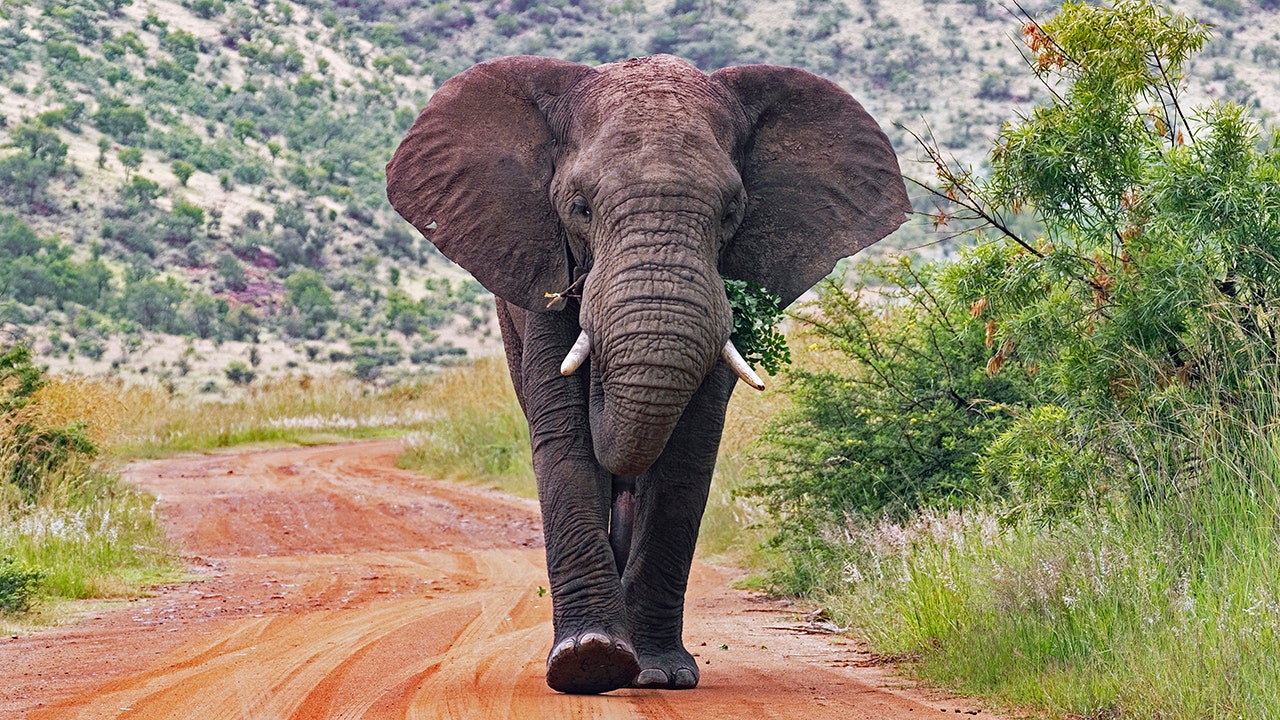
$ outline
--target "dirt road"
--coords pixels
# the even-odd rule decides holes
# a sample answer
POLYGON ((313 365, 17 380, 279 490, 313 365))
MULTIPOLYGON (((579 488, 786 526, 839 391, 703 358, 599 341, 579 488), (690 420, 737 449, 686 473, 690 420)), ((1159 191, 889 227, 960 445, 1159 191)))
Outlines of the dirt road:
POLYGON ((555 694, 543 684, 543 669, 551 638, 549 597, 538 594, 546 582, 536 504, 492 492, 440 482, 394 468, 397 442, 379 442, 166 460, 133 466, 128 477, 160 498, 166 526, 185 551, 198 581, 161 588, 150 598, 87 613, 81 622, 27 636, 0 639, 0 717, 185 719, 298 718, 715 718, 896 719, 976 711, 968 704, 905 688, 855 645, 780 628, 798 622, 785 608, 727 588, 733 574, 704 564, 695 565, 686 613, 686 642, 704 664, 700 688, 689 692, 625 690, 588 698, 555 694))

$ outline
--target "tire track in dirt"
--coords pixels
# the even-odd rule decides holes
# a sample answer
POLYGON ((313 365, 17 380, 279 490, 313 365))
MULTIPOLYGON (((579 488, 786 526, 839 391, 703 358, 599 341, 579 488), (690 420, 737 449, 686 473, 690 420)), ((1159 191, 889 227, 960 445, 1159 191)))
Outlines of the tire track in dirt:
POLYGON ((545 687, 542 675, 550 638, 550 599, 537 591, 547 585, 536 504, 490 491, 429 480, 394 467, 398 442, 377 442, 172 459, 132 466, 128 479, 160 497, 167 528, 184 549, 199 580, 160 589, 155 597, 89 612, 80 623, 0 642, 0 716, 28 718, 231 719, 480 718, 805 718, 809 720, 920 717, 922 713, 976 712, 969 703, 907 688, 854 644, 775 629, 796 619, 784 609, 729 589, 731 571, 695 563, 686 610, 686 642, 704 664, 701 687, 693 691, 623 690, 592 698, 557 694, 545 687))

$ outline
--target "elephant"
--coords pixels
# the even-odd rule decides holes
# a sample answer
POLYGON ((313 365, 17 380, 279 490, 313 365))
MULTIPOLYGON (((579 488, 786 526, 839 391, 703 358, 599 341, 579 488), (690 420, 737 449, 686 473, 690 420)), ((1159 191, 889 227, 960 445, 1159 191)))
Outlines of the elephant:
POLYGON ((511 380, 528 424, 544 532, 554 631, 545 680, 554 691, 587 695, 627 687, 687 689, 699 684, 699 666, 683 644, 684 597, 730 394, 740 376, 756 386, 760 381, 730 344, 732 318, 723 278, 759 282, 786 306, 829 273, 837 261, 881 239, 903 223, 909 204, 894 150, 879 126, 853 97, 833 83, 798 68, 751 64, 706 73, 673 55, 638 58, 593 67, 545 57, 515 56, 480 63, 442 84, 425 106, 386 166, 388 200, 401 216, 493 293, 511 380))

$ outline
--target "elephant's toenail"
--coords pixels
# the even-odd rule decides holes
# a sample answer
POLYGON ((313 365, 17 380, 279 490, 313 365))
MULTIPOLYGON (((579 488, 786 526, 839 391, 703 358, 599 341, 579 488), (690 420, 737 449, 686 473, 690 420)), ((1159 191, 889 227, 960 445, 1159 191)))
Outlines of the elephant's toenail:
POLYGON ((626 653, 634 655, 634 650, 632 646, 625 641, 620 640, 616 642, 616 646, 618 650, 626 653))
POLYGON ((562 641, 553 648, 548 658, 553 658, 563 653, 573 649, 575 645, 575 640, 571 637, 562 641))
POLYGON ((691 688, 696 686, 698 681, 693 672, 687 668, 679 668, 675 674, 675 687, 680 688, 691 688))
POLYGON ((664 687, 668 686, 668 675, 662 670, 654 668, 642 670, 634 682, 635 685, 641 687, 664 687))
POLYGON ((590 646, 600 646, 607 649, 612 647, 612 640, 606 635, 599 633, 591 632, 581 636, 578 643, 580 649, 590 646))

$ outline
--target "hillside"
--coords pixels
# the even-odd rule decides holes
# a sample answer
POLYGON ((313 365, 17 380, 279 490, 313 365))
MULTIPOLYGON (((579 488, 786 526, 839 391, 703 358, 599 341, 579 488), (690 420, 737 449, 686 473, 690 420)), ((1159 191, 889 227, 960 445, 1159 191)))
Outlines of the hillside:
MULTIPOLYGON (((924 178, 907 132, 891 123, 932 134, 962 162, 977 163, 998 126, 1045 91, 1032 85, 1014 41, 1022 24, 998 4, 988 2, 680 0, 601 2, 574 0, 476 2, 197 0, 6 0, 0 4, 0 129, 9 139, 0 152, 0 320, 11 337, 30 340, 46 363, 78 372, 157 376, 176 391, 217 391, 260 373, 350 371, 365 379, 390 378, 470 352, 492 352, 498 344, 486 294, 393 214, 384 198, 382 165, 436 85, 477 61, 517 53, 553 55, 590 64, 659 51, 684 56, 705 69, 754 61, 797 65, 835 79, 859 97, 891 134, 908 173, 924 178)), ((1191 97, 1243 99, 1268 117, 1280 106, 1280 4, 1216 0, 1177 7, 1219 25, 1216 40, 1191 70, 1191 97)), ((909 224, 899 245, 923 241, 923 224, 909 224)), ((1027 10, 1045 12, 1053 3, 1035 2, 1027 10)))

